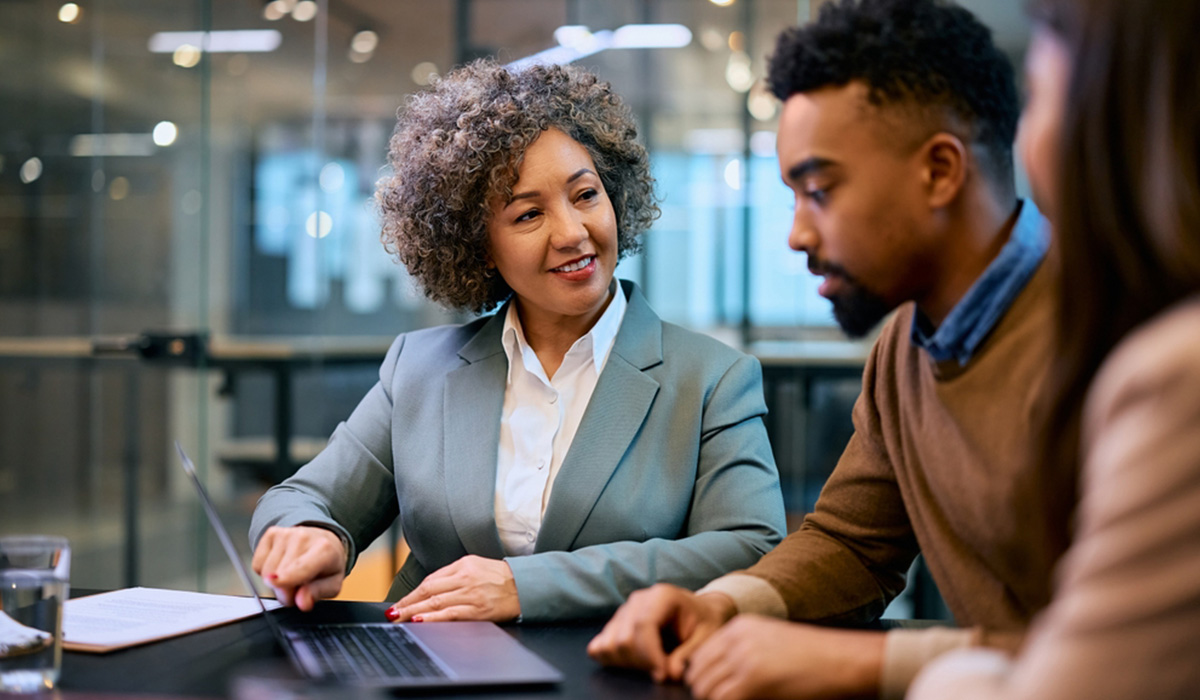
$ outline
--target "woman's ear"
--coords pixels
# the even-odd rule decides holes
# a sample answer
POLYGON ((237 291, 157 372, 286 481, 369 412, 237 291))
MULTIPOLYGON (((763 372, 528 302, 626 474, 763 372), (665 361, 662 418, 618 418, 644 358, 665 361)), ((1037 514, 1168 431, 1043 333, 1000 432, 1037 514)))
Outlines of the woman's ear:
POLYGON ((966 146, 958 137, 946 132, 940 132, 930 137, 922 147, 923 169, 924 181, 930 206, 934 208, 941 208, 947 206, 957 198, 961 191, 967 176, 970 155, 966 146))

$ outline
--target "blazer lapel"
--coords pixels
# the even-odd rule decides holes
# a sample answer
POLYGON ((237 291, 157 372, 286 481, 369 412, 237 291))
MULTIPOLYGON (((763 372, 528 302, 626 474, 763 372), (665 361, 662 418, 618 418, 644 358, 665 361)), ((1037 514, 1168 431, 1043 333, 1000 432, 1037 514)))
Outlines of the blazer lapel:
POLYGON ((504 553, 495 524, 494 495, 499 434, 507 376, 507 361, 501 343, 505 308, 502 308, 457 354, 469 364, 447 373, 444 395, 444 479, 450 514, 459 538, 467 551, 490 558, 502 558, 504 553))
POLYGON ((568 550, 583 526, 594 505, 639 431, 657 394, 660 385, 643 371, 662 362, 662 325, 635 284, 622 281, 629 302, 612 350, 590 400, 575 437, 555 480, 535 548, 536 552, 568 550))

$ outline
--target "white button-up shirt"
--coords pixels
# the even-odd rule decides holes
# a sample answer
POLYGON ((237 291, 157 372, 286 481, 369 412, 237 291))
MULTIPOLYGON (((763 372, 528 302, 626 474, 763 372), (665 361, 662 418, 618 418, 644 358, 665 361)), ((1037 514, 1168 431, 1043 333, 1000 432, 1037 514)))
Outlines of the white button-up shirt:
POLYGON ((540 360, 526 341, 515 304, 510 305, 506 315, 502 338, 509 368, 501 421, 494 504, 495 518, 501 542, 508 556, 532 554, 555 478, 570 447, 620 328, 627 302, 619 285, 614 282, 613 299, 591 330, 576 341, 565 355, 553 379, 548 379, 540 360))

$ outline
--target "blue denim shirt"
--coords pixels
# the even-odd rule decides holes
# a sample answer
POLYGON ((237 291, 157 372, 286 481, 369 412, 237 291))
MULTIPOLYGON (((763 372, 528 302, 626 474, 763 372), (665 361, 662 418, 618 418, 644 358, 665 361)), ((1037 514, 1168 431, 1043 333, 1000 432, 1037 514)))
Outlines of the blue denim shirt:
POLYGON ((926 350, 934 361, 941 362, 956 358, 960 366, 965 366, 1029 280, 1045 256, 1049 246, 1049 225, 1031 200, 1024 200, 1010 237, 997 256, 934 332, 930 335, 921 327, 923 316, 919 313, 914 315, 911 334, 913 344, 926 350))

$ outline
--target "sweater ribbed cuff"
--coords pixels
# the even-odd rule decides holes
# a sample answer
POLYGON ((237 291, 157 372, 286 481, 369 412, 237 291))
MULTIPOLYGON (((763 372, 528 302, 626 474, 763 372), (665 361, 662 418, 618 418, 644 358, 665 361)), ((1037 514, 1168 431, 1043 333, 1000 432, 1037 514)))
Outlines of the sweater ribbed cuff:
POLYGON ((712 581, 698 591, 698 595, 709 593, 722 593, 733 600, 739 614, 758 614, 783 619, 787 619, 787 606, 779 592, 765 580, 751 575, 735 573, 723 576, 712 581))
POLYGON ((880 700, 903 700, 909 686, 923 667, 935 658, 949 651, 971 645, 974 634, 972 630, 935 627, 921 630, 899 629, 892 630, 886 633, 884 659, 880 687, 880 700))

